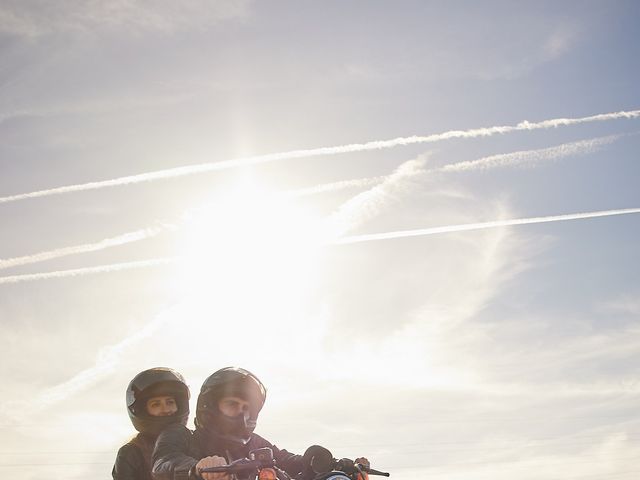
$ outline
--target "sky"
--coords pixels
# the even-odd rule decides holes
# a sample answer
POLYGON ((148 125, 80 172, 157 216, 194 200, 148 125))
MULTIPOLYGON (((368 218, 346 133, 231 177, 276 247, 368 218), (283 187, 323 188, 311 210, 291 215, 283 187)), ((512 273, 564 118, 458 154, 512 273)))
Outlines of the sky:
POLYGON ((0 9, 0 364, 3 386, 0 414, 0 475, 18 480, 109 478, 117 449, 135 434, 125 409, 125 387, 137 372, 156 366, 169 366, 184 374, 191 389, 192 413, 201 383, 215 370, 232 364, 252 370, 266 384, 269 394, 256 431, 280 447, 300 454, 312 443, 328 447, 337 458, 363 456, 395 479, 483 480, 630 479, 640 475, 640 252, 636 246, 640 233, 640 90, 640 3, 631 1, 506 2, 185 0, 181 2, 1 0, 0 9))

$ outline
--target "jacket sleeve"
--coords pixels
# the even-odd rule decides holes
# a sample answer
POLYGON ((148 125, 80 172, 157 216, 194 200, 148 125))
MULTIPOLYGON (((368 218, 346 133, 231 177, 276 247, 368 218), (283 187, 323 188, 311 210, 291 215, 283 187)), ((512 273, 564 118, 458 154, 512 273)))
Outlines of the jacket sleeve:
MULTIPOLYGON (((118 451, 112 472, 112 476, 114 480, 137 480, 146 478, 140 452, 136 446, 130 443, 129 443, 122 446, 118 451)), ((148 477, 148 472, 146 474, 148 477)))
POLYGON ((278 467, 282 469, 290 475, 294 476, 302 472, 303 468, 303 456, 291 453, 286 450, 282 449, 278 449, 276 446, 272 446, 274 457, 277 463, 278 467))
POLYGON ((180 424, 176 424, 169 427, 164 430, 157 439, 152 458, 153 469, 152 474, 154 480, 183 480, 197 478, 194 468, 198 461, 194 456, 192 443, 193 443, 191 431, 180 424))

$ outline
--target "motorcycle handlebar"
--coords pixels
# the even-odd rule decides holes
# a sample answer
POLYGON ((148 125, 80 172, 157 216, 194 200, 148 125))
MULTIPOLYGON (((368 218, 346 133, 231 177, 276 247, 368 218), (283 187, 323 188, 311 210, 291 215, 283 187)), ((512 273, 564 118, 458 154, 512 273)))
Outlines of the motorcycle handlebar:
MULTIPOLYGON (((238 473, 250 471, 257 471, 261 468, 266 467, 265 462, 258 460, 241 459, 227 465, 203 468, 199 471, 202 473, 238 473)), ((370 475, 389 477, 389 473, 372 469, 364 464, 356 463, 348 459, 334 460, 334 466, 339 470, 349 474, 358 472, 360 473, 364 472, 370 475)))
POLYGON ((372 469, 368 466, 360 463, 354 463, 352 460, 345 458, 338 460, 334 461, 336 469, 349 473, 364 472, 373 475, 389 477, 391 473, 383 472, 372 469))
POLYGON ((360 469, 364 472, 368 473, 370 475, 375 475, 379 476, 390 477, 390 473, 378 471, 365 466, 358 464, 359 465, 360 465, 360 469))

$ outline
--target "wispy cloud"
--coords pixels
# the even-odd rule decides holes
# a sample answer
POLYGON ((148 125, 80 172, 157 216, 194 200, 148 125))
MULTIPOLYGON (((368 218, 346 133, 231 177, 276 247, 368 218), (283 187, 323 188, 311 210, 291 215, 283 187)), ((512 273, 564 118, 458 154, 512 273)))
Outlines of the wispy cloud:
POLYGON ((0 270, 20 266, 31 264, 77 254, 93 252, 127 244, 147 239, 154 237, 170 228, 169 226, 156 226, 126 233, 118 236, 104 239, 98 242, 67 247, 41 252, 35 254, 5 259, 0 259, 0 270))
POLYGON ((57 116, 106 114, 125 110, 144 109, 156 109, 160 107, 171 106, 192 98, 194 94, 190 91, 176 91, 166 86, 148 87, 144 92, 138 92, 134 95, 128 94, 111 95, 106 93, 97 98, 88 98, 76 103, 64 102, 57 98, 47 105, 43 105, 44 101, 39 101, 37 108, 23 108, 5 112, 0 115, 0 125, 19 119, 42 119, 57 116))
POLYGON ((564 22, 554 27, 539 25, 539 28, 534 28, 530 33, 536 32, 530 37, 532 43, 528 48, 524 48, 516 42, 509 45, 492 45, 493 48, 484 48, 485 55, 478 55, 467 57, 467 69, 470 69, 470 73, 484 80, 494 80, 501 79, 514 80, 527 75, 549 62, 557 60, 572 50, 585 34, 577 24, 564 22), (480 61, 474 57, 481 57, 480 61), (545 33, 541 33, 545 30, 549 30, 545 33))
POLYGON ((520 225, 575 220, 620 215, 633 214, 640 213, 640 208, 629 208, 627 209, 609 210, 570 214, 503 220, 436 227, 432 227, 420 229, 386 232, 382 233, 351 236, 336 240, 334 244, 349 244, 372 241, 431 235, 456 232, 486 229, 500 227, 520 225))
MULTIPOLYGON (((466 334, 448 335, 455 329, 467 331, 460 326, 477 315, 513 275, 521 271, 523 256, 531 255, 532 249, 522 248, 523 243, 513 230, 495 229, 475 236, 473 242, 459 235, 420 250, 420 254, 404 260, 401 247, 393 256, 401 261, 388 264, 391 271, 377 270, 385 279, 376 279, 384 286, 378 291, 371 285, 359 298, 350 294, 349 301, 373 303, 378 308, 384 308, 385 301, 376 300, 377 295, 389 301, 387 288, 393 290, 393 298, 397 299, 398 291, 406 291, 416 295, 421 301, 394 307, 394 327, 389 326, 388 314, 383 314, 379 326, 370 318, 366 321, 367 329, 373 328, 374 332, 363 332, 351 340, 347 351, 341 348, 332 349, 324 355, 318 369, 330 377, 366 379, 373 383, 382 375, 389 384, 414 390, 433 389, 457 390, 476 383, 473 370, 466 371, 450 359, 448 355, 464 342, 466 334), (407 273, 403 260, 412 266, 413 272, 407 273), (401 279, 402 283, 400 289, 395 282, 401 279), (331 368, 327 368, 329 361, 334 362, 331 368), (455 252, 453 261, 449 252, 455 252), (402 270, 398 276, 393 270, 402 270), (445 337, 450 341, 440 342, 445 337)), ((493 215, 505 215, 506 205, 498 204, 489 208, 493 215)), ((486 210, 485 205, 469 204, 469 210, 486 210)), ((467 217, 472 213, 455 211, 451 214, 467 217)), ((370 310, 360 308, 356 311, 361 314, 370 310)), ((457 202, 449 205, 454 209, 457 202)))
POLYGON ((0 203, 4 203, 33 198, 133 184, 221 170, 282 160, 333 155, 347 153, 385 149, 415 144, 430 143, 459 138, 468 138, 485 137, 519 131, 527 131, 619 119, 631 119, 640 117, 640 110, 633 110, 599 114, 587 117, 571 118, 558 118, 535 122, 524 121, 512 126, 496 126, 464 130, 452 130, 434 135, 402 137, 394 139, 311 149, 297 150, 195 165, 179 167, 117 178, 109 180, 72 185, 8 196, 0 197, 0 203))
POLYGON ((171 32, 187 27, 203 26, 220 21, 247 16, 249 3, 243 0, 207 2, 203 0, 187 0, 178 5, 171 2, 156 2, 152 5, 139 0, 124 0, 116 2, 79 2, 63 0, 51 4, 47 2, 32 2, 10 1, 4 2, 0 8, 0 32, 17 36, 34 37, 57 32, 90 32, 126 28, 128 32, 147 31, 162 31, 171 32))
POLYGON ((516 478, 524 480, 545 479, 561 479, 592 480, 608 478, 630 479, 637 473, 638 455, 640 449, 635 441, 622 431, 602 435, 586 444, 575 443, 571 451, 553 449, 559 446, 550 441, 546 448, 513 445, 513 442, 490 441, 483 444, 483 450, 479 449, 475 452, 468 452, 466 458, 457 455, 453 460, 441 460, 439 465, 431 463, 423 464, 423 469, 413 468, 418 476, 441 478, 447 480, 462 480, 468 478, 507 480, 516 478))
POLYGON ((608 315, 614 314, 615 315, 625 315, 631 318, 640 317, 640 296, 636 292, 631 293, 622 293, 619 297, 598 306, 598 310, 608 315))
POLYGON ((170 316, 168 309, 134 334, 113 345, 101 348, 94 365, 78 373, 68 380, 45 390, 38 396, 23 406, 27 411, 36 412, 53 405, 93 385, 101 379, 112 373, 119 362, 121 357, 128 349, 153 335, 157 331, 169 320, 170 316))

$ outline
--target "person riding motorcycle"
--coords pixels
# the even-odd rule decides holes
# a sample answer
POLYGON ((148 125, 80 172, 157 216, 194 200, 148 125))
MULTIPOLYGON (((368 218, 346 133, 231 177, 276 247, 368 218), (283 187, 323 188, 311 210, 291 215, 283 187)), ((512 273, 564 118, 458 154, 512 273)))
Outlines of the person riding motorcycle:
POLYGON ((303 470, 303 457, 278 448, 262 437, 254 433, 258 416, 266 400, 266 389, 260 380, 253 374, 247 370, 235 367, 227 367, 213 373, 203 384, 197 402, 195 428, 193 432, 181 425, 169 426, 158 438, 153 455, 153 478, 157 480, 180 480, 187 479, 222 480, 228 478, 228 474, 201 472, 203 468, 221 466, 239 459, 246 458, 251 450, 267 447, 271 448, 278 467, 293 477, 303 470))
POLYGON ((161 431, 171 424, 186 425, 189 413, 189 403, 190 393, 183 377, 177 372, 169 368, 158 367, 142 371, 134 377, 129 384, 126 391, 126 404, 129 417, 134 427, 139 433, 131 440, 119 449, 112 472, 113 480, 151 480, 151 457, 156 440, 161 431))

